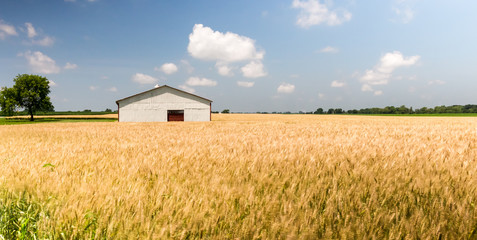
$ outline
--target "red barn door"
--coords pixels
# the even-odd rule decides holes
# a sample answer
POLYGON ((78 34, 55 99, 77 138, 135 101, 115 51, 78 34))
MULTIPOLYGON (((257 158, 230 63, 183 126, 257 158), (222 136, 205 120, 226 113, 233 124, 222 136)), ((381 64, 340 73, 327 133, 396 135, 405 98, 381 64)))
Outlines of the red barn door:
POLYGON ((168 115, 167 117, 168 121, 184 121, 184 111, 182 110, 168 110, 168 115))

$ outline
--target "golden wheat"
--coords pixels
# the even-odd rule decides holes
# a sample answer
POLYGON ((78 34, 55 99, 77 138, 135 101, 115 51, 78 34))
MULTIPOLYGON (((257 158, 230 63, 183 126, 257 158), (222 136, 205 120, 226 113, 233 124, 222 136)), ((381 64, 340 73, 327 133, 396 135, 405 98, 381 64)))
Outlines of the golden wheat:
POLYGON ((52 238, 63 236, 67 238, 214 238, 218 239, 231 238, 288 238, 292 239, 335 238, 388 238, 393 239, 436 238, 443 237, 447 239, 468 238, 477 228, 477 118, 332 116, 292 115, 223 115, 213 115, 213 122, 193 123, 66 123, 0 126, 0 186, 14 192, 28 191, 42 204, 49 214, 42 217, 40 228, 52 238))

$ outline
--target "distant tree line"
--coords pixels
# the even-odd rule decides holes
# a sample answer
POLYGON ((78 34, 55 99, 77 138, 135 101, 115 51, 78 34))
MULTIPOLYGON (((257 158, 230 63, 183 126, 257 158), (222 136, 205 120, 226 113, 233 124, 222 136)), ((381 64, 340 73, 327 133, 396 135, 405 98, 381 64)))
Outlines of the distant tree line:
POLYGON ((434 114, 457 113, 477 113, 477 105, 468 104, 468 105, 437 106, 433 108, 424 107, 416 109, 414 109, 411 107, 407 107, 404 105, 398 107, 392 106, 387 106, 383 108, 374 108, 354 109, 346 111, 340 108, 335 109, 331 108, 326 111, 319 107, 313 114, 434 114))
MULTIPOLYGON (((424 107, 416 109, 403 105, 399 107, 391 106, 387 106, 383 108, 368 108, 360 109, 344 110, 341 108, 331 108, 326 110, 322 108, 319 108, 314 111, 305 112, 301 111, 297 112, 292 112, 288 111, 284 112, 270 112, 273 114, 362 114, 426 114, 435 114, 458 113, 477 113, 477 105, 467 104, 468 105, 437 106, 433 108, 424 107)), ((220 113, 231 113, 229 109, 225 109, 220 113)), ((261 114, 268 114, 269 112, 259 112, 254 113, 261 114)), ((211 113, 219 113, 217 110, 211 113)))
MULTIPOLYGON (((349 110, 346 113, 351 114, 434 114, 457 113, 477 113, 477 105, 468 104, 468 105, 437 106, 433 108, 421 107, 423 108, 414 109, 410 106, 409 108, 404 105, 399 107, 389 106, 382 108, 368 108, 356 110, 357 109, 349 110)), ((334 110, 334 114, 344 113, 341 109, 329 109, 327 113, 333 112, 334 110)), ((317 113, 318 109, 315 113, 317 113)))

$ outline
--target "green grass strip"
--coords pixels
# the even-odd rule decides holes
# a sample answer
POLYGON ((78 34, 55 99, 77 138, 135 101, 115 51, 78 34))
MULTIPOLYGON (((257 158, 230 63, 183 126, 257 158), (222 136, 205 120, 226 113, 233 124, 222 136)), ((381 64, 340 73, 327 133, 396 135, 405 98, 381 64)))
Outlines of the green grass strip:
POLYGON ((40 204, 34 202, 26 192, 23 192, 17 195, 1 189, 0 196, 0 239, 38 239, 38 223, 41 217, 45 215, 40 204))
POLYGON ((10 125, 27 124, 48 123, 58 123, 63 122, 65 123, 70 122, 68 123, 75 122, 116 122, 117 120, 118 119, 110 118, 89 118, 85 117, 83 118, 37 118, 33 120, 35 121, 29 121, 29 119, 23 118, 0 118, 0 125, 10 125))

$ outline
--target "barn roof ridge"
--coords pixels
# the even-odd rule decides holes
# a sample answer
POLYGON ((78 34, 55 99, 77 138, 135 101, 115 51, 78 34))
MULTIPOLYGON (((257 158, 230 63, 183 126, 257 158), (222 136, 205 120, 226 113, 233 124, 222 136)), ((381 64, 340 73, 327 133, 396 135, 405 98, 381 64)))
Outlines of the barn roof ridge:
POLYGON ((156 87, 152 89, 141 92, 124 98, 120 99, 116 101, 116 104, 119 105, 119 102, 133 97, 159 89, 165 87, 167 87, 174 90, 185 93, 189 95, 197 97, 203 99, 207 101, 213 102, 212 100, 196 95, 179 89, 166 85, 161 85, 163 86, 156 87))

